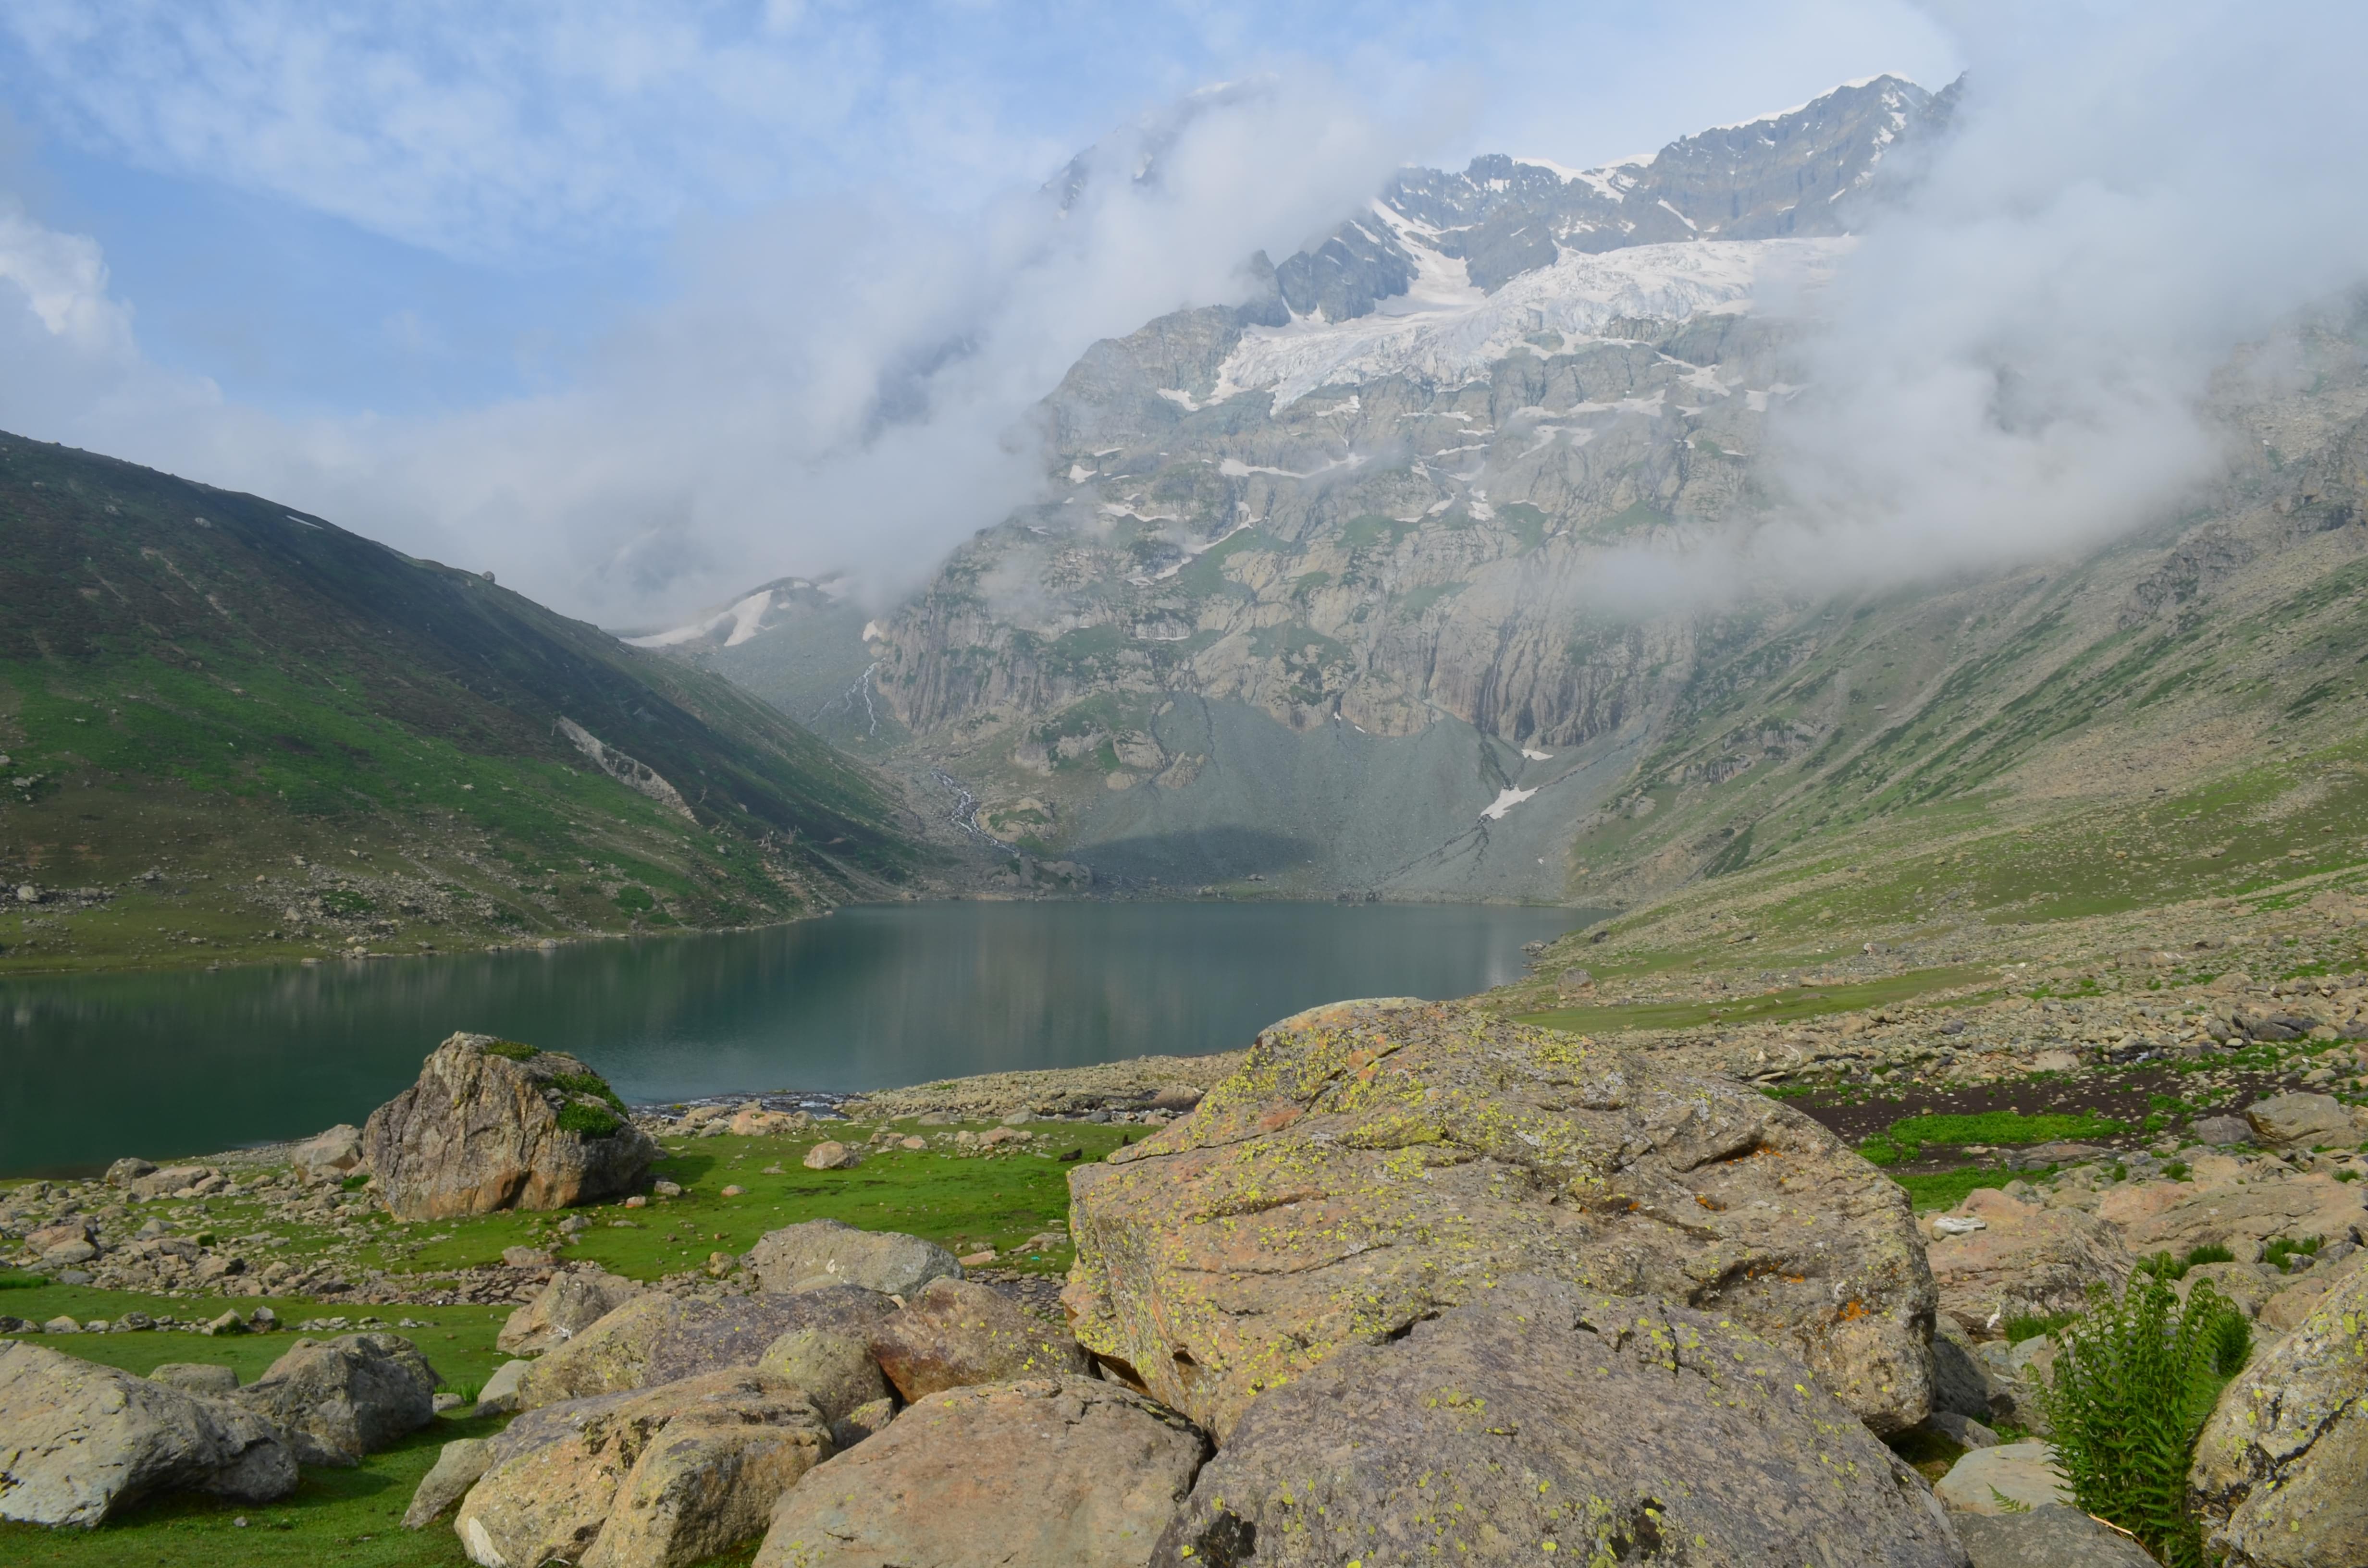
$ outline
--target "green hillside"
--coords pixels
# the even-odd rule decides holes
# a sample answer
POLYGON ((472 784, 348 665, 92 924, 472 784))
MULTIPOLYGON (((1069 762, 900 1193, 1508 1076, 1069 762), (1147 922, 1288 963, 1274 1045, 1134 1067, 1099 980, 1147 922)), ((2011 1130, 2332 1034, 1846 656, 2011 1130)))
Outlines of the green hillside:
POLYGON ((60 447, 0 435, 0 876, 13 891, 0 921, 0 971, 314 954, 361 944, 390 952, 579 934, 763 923, 908 885, 926 867, 915 827, 879 780, 771 708, 712 676, 631 648, 474 574, 413 558, 280 506, 60 447))

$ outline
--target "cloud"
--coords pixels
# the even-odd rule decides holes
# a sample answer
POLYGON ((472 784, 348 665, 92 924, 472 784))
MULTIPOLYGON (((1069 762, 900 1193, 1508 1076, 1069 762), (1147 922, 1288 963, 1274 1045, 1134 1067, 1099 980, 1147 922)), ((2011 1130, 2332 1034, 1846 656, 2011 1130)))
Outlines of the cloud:
POLYGON ((1087 158, 1090 176, 1064 210, 1056 191, 1019 189, 957 217, 882 199, 800 201, 689 227, 677 245, 677 295, 617 330, 562 390, 445 416, 278 420, 227 403, 210 383, 162 370, 138 355, 128 309, 109 297, 97 245, 17 218, 0 235, 0 278, 17 281, 40 352, 72 367, 78 395, 29 408, 40 382, 11 368, 0 414, 15 429, 74 441, 302 505, 416 552, 486 569, 576 612, 630 622, 707 601, 782 570, 851 569, 876 598, 917 585, 954 541, 1031 497, 1045 484, 1044 453, 1026 415, 1091 343, 1185 305, 1241 298, 1245 258, 1260 248, 1286 252, 1364 201, 1427 129, 1376 119, 1341 85, 1313 70, 1202 95, 1103 141, 1087 158))
POLYGON ((2368 136, 2368 108, 2346 64, 2368 46, 2368 13, 2339 4, 2157 0, 2147 5, 2022 5, 1952 9, 1972 67, 1955 126, 1900 208, 1873 224, 1816 308, 1824 321, 1808 347, 1812 390, 1771 420, 1770 474, 1788 502, 1762 524, 1748 554, 1805 584, 1941 572, 2077 549, 2169 514, 2225 467, 2227 437, 2206 410, 2214 376, 2237 349, 2368 278, 2368 205, 2360 201, 2355 151, 2368 136))

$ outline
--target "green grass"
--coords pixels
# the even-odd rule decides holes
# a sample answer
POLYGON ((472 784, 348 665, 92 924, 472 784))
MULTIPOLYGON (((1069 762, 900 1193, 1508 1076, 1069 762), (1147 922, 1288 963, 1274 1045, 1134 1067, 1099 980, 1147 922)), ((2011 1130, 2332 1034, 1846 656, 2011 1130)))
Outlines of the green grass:
POLYGON ((1977 1188, 2000 1188, 2025 1173, 2001 1169, 1970 1167, 1948 1172, 1900 1175, 1892 1178, 1908 1193, 1914 1211, 1919 1213, 1954 1209, 1977 1188))
POLYGON ((1859 1153, 1878 1165, 1918 1159, 1923 1144, 2022 1146, 2056 1141, 2117 1136, 2130 1131, 2123 1122, 2086 1113, 2026 1113, 2006 1110, 1967 1114, 1915 1116, 1896 1120, 1883 1132, 1861 1142, 1859 1153))

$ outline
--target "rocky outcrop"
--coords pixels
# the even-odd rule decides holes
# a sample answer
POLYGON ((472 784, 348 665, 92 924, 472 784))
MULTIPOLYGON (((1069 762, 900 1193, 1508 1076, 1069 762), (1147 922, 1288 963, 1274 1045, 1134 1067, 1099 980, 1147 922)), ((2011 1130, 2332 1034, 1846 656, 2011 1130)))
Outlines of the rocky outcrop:
POLYGON ((880 1293, 849 1286, 835 1286, 787 1294, 762 1294, 713 1301, 685 1301, 656 1292, 637 1296, 535 1362, 521 1375, 518 1394, 523 1409, 655 1385, 722 1369, 756 1367, 770 1346, 794 1329, 821 1329, 868 1342, 875 1326, 895 1312, 894 1303, 880 1293))
POLYGON ((553 1209, 632 1191, 643 1185, 657 1152, 653 1141, 629 1122, 607 1085, 574 1056, 461 1032, 450 1037, 427 1058, 417 1083, 370 1114, 363 1133, 363 1153, 390 1212, 408 1220, 438 1219, 508 1208, 553 1209))
POLYGON ((0 1343, 0 1518, 45 1525, 97 1526, 117 1509, 151 1494, 188 1489, 257 1503, 286 1495, 298 1482, 296 1457, 270 1422, 248 1410, 32 1345, 0 1343))
POLYGON ((256 1381, 231 1397, 273 1422, 288 1435, 302 1463, 347 1467, 434 1419, 433 1397, 440 1378, 411 1341, 395 1335, 358 1332, 323 1343, 301 1337, 256 1381))
POLYGON ((1941 1311, 1975 1338, 1997 1338, 2009 1318, 2083 1310, 2091 1285, 2119 1286, 2135 1263, 2114 1226, 2077 1210, 2023 1202, 1995 1188, 1978 1188, 1930 1229, 1935 1233, 1927 1256, 1941 1311), (1979 1221, 1979 1229, 1964 1230, 1950 1221, 1979 1221))
POLYGON ((2208 1549, 2226 1555, 2230 1568, 2322 1568, 2326 1564, 2368 1562, 2368 1273, 2353 1273, 2296 1330, 2258 1353, 2250 1365, 2225 1389, 2197 1446, 2190 1481, 2191 1498, 2206 1527, 2208 1549))
POLYGON ((851 1285, 908 1298, 934 1278, 962 1278, 962 1267, 950 1251, 920 1238, 902 1233, 860 1230, 831 1219, 810 1221, 767 1233, 746 1255, 746 1264, 766 1291, 785 1291, 831 1284, 851 1285))
POLYGON ((1179 1417, 1112 1383, 1072 1377, 956 1389, 924 1399, 860 1446, 820 1467, 780 1503, 756 1561, 758 1568, 876 1568, 884 1563, 930 1564, 932 1568, 1141 1568, 1209 1452, 1205 1437, 1179 1417))
POLYGON ((2276 1161, 2248 1165, 2242 1174, 2191 1183, 2154 1184, 2108 1194, 2098 1209, 2100 1217, 2118 1225, 2132 1254, 2143 1256, 2165 1250, 2180 1256, 2201 1244, 2228 1245, 2240 1253, 2276 1236, 2340 1238, 2368 1221, 2359 1184, 2340 1182, 2328 1173, 2293 1174, 2276 1161))
POLYGON ((488 1568, 532 1568, 555 1560, 597 1568, 672 1568, 713 1555, 759 1533, 779 1496, 831 1452, 825 1423, 801 1390, 753 1369, 744 1368, 530 1411, 488 1442, 485 1470, 461 1503, 454 1525, 472 1561, 488 1568))
POLYGON ((568 1340, 643 1291, 646 1287, 593 1266, 572 1269, 555 1276, 534 1301, 512 1313, 497 1336, 497 1348, 507 1355, 534 1355, 568 1340))
POLYGON ((1657 1299, 1606 1296, 1551 1279, 1502 1278, 1393 1343, 1355 1344, 1251 1403, 1151 1559, 1170 1568, 1216 1562, 1329 1566, 1346 1562, 1588 1562, 1675 1560, 1701 1568, 1809 1562, 1960 1568, 1965 1559, 1922 1483, 1782 1346, 1739 1326, 1733 1316, 1693 1312, 1657 1299))
POLYGON ((1823 1385, 1880 1431, 1910 1426, 1930 1409, 1933 1286, 1903 1192, 1806 1117, 1733 1082, 1665 1073, 1652 1061, 1462 1007, 1389 1000, 1339 1004, 1275 1024, 1191 1117, 1071 1176, 1077 1262, 1063 1299, 1083 1345, 1221 1437, 1260 1391, 1300 1377, 1347 1345, 1383 1340, 1515 1273, 1541 1273, 1619 1295, 1656 1295, 1730 1317, 1807 1361, 1823 1385))
POLYGON ((928 1283, 903 1310, 878 1324, 871 1346, 880 1367, 908 1403, 947 1389, 973 1384, 1082 1374, 1088 1369, 1083 1352, 1072 1335, 1040 1322, 990 1285, 940 1278, 928 1283))

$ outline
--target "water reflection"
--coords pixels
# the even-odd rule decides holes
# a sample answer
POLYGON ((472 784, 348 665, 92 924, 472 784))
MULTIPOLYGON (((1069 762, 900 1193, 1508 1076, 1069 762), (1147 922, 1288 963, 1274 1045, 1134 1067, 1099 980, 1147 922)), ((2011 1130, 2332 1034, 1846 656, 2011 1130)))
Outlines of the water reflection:
POLYGON ((554 951, 0 983, 0 1173, 81 1167, 134 1152, 155 1157, 297 1135, 362 1116, 409 1081, 427 1049, 455 1028, 484 1030, 579 1053, 636 1101, 770 1087, 856 1090, 989 1071, 1077 1064, 1150 1052, 1197 1052, 1241 1045, 1263 1023, 1319 1001, 1371 994, 1458 995, 1518 977, 1523 942, 1559 934, 1588 917, 1580 911, 1482 906, 947 903, 860 907, 824 919, 754 932, 573 946, 554 951))

